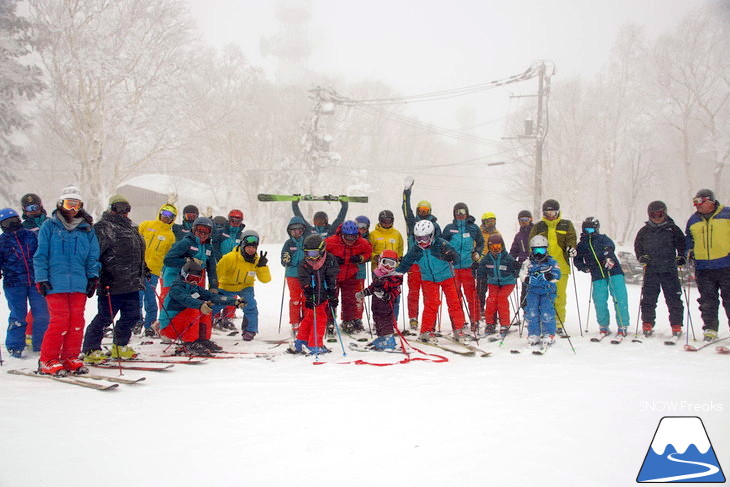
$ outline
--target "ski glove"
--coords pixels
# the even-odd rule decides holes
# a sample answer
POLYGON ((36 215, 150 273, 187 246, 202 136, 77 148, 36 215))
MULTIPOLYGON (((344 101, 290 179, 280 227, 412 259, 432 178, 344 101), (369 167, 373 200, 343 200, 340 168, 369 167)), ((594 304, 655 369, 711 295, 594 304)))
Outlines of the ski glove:
POLYGON ((566 249, 566 251, 569 257, 571 258, 575 258, 577 255, 577 251, 574 247, 570 246, 569 245, 566 249))
POLYGON ((360 302, 363 301, 365 296, 363 292, 361 291, 356 293, 355 292, 355 296, 356 300, 360 302))
POLYGON ((680 255, 678 256, 677 256, 675 260, 678 267, 682 267, 686 265, 687 264, 687 260, 684 256, 680 255))
POLYGON ((604 262, 603 261, 603 265, 607 270, 611 270, 614 267, 615 263, 615 261, 614 260, 610 258, 606 258, 604 262))
POLYGON ((200 310, 203 315, 207 315, 211 313, 212 312, 212 308, 207 301, 201 304, 200 310))
POLYGON ((338 299, 335 297, 330 297, 328 300, 328 305, 330 309, 334 312, 336 309, 339 303, 338 299))
POLYGON ((151 270, 145 265, 144 272, 144 276, 146 281, 150 281, 152 274, 151 270))
POLYGON ((412 187, 414 183, 414 178, 410 176, 407 176, 404 180, 404 189, 405 191, 409 191, 412 187))
POLYGON ((640 263, 646 265, 648 264, 650 260, 650 256, 648 255, 642 255, 638 257, 639 264, 640 263))
POLYGON ((260 251, 259 254, 259 259, 256 265, 256 267, 263 267, 267 265, 268 261, 267 254, 269 253, 266 251, 260 251))
POLYGON ((364 260, 363 259, 361 255, 354 255, 350 257, 350 262, 355 263, 360 263, 364 260))
POLYGON ((243 310, 245 307, 247 303, 247 302, 245 299, 241 298, 237 298, 235 301, 235 306, 239 309, 243 310))
POLYGON ((93 277, 89 279, 88 278, 86 289, 86 294, 88 298, 92 298, 98 286, 99 279, 97 277, 93 277))
POLYGON ((281 259, 284 264, 289 264, 287 263, 291 262, 291 254, 288 252, 284 252, 282 255, 282 259, 281 259))
POLYGON ((554 279, 554 275, 550 272, 548 272, 544 274, 546 280, 548 281, 552 281, 554 279))
POLYGON ((481 258, 481 254, 480 254, 477 252, 473 252, 471 256, 473 262, 478 263, 481 258))
POLYGON ((36 283, 36 286, 37 290, 41 295, 45 297, 47 295, 48 291, 52 289, 52 288, 51 284, 47 281, 41 281, 36 283))

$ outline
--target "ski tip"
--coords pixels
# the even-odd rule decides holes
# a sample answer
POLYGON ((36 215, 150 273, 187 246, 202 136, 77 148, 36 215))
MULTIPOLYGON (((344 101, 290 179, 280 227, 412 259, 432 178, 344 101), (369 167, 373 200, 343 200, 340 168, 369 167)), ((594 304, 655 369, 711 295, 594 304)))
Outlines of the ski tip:
POLYGON ((632 343, 643 343, 642 340, 636 339, 632 339, 632 343))
POLYGON ((698 349, 692 345, 686 344, 683 347, 685 351, 696 352, 698 351, 698 349))
POLYGON ((509 353, 514 354, 518 354, 522 353, 518 350, 513 349, 509 351, 511 352, 509 353))

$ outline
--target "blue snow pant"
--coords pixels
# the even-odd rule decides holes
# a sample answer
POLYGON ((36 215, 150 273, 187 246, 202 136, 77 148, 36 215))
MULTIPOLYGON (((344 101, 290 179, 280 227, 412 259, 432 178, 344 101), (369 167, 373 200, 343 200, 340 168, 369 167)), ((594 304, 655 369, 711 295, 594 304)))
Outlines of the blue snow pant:
POLYGON ((112 324, 114 316, 119 312, 120 316, 114 327, 113 344, 120 346, 125 346, 129 343, 134 325, 140 320, 140 302, 139 291, 97 297, 98 313, 87 327, 84 338, 82 350, 85 353, 100 349, 105 327, 112 324))
POLYGON ((594 303, 596 318, 600 328, 609 328, 610 322, 610 318, 608 302, 609 294, 611 294, 616 320, 619 327, 628 327, 630 323, 627 292, 624 276, 623 274, 619 274, 611 276, 606 279, 600 279, 593 282, 592 298, 594 303))
MULTIPOLYGON (((219 289, 220 294, 231 297, 238 296, 246 301, 246 305, 243 310, 242 330, 258 333, 258 310, 254 292, 254 287, 250 286, 240 291, 236 292, 219 289)), ((214 316, 225 308, 225 305, 216 305, 213 309, 213 314, 214 316)))
POLYGON ((49 312, 45 298, 39 294, 34 286, 19 286, 15 287, 4 287, 5 296, 8 302, 9 313, 6 341, 7 350, 24 350, 25 346, 26 318, 29 303, 33 317, 32 346, 33 351, 40 351, 43 338, 49 324, 49 312))
POLYGON ((547 293, 530 288, 527 294, 524 314, 527 322, 528 334, 537 336, 546 335, 556 335, 556 315, 554 303, 555 298, 555 294, 551 293, 547 293))
POLYGON ((158 308, 156 292, 156 288, 159 280, 159 275, 151 274, 149 281, 145 281, 145 290, 139 292, 140 294, 140 301, 142 302, 144 310, 144 328, 149 329, 156 320, 158 315, 158 308))

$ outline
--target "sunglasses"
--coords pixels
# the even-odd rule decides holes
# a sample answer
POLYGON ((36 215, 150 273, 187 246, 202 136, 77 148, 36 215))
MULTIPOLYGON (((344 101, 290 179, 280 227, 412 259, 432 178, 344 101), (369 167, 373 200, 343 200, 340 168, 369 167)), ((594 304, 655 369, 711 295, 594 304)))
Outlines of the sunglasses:
POLYGON ((533 254, 542 255, 548 254, 547 253, 547 248, 545 247, 537 247, 532 249, 533 254))
POLYGON ((457 215, 466 215, 468 214, 467 210, 463 208, 458 208, 460 209, 455 210, 454 214, 457 215))
POLYGON ((81 201, 73 199, 66 199, 62 201, 62 205, 63 209, 68 210, 72 210, 79 211, 82 207, 83 203, 81 201))
POLYGON ((33 205, 28 205, 23 208, 25 210, 23 211, 30 212, 39 211, 41 208, 41 206, 37 204, 31 204, 33 205))
POLYGON ((517 220, 519 220, 519 222, 528 222, 532 219, 529 217, 521 217, 517 220))
POLYGON ((167 210, 163 210, 160 212, 160 216, 163 217, 173 220, 175 219, 176 215, 174 212, 167 210))
POLYGON ((379 262, 385 267, 390 268, 394 268, 396 265, 396 260, 395 260, 391 258, 381 258, 379 262))
POLYGON ((659 211, 655 211, 649 212, 649 217, 652 218, 662 218, 665 216, 665 212, 662 210, 657 210, 659 211))
POLYGON ((696 206, 703 204, 705 202, 710 200, 710 198, 708 197, 696 197, 692 199, 693 204, 696 206))
POLYGON ((311 260, 315 260, 319 259, 321 255, 320 250, 316 249, 317 250, 305 250, 304 252, 306 260, 307 259, 311 260))

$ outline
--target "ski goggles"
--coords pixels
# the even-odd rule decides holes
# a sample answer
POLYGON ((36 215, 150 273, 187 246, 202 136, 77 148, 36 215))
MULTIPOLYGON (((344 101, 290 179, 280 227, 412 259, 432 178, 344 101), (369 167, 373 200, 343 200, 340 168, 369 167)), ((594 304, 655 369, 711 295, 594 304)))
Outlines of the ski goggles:
POLYGON ((521 217, 517 220, 522 223, 526 223, 530 221, 532 219, 529 217, 521 217))
POLYGON ((489 251, 497 253, 497 252, 501 252, 503 248, 503 245, 500 243, 496 243, 494 244, 490 244, 488 245, 489 251))
POLYGON ((198 275, 190 273, 189 273, 184 276, 185 283, 186 282, 199 285, 202 283, 203 279, 202 275, 198 275))
POLYGON ((32 212, 39 211, 41 208, 41 206, 37 204, 32 204, 30 205, 24 206, 23 208, 25 212, 32 212))
POLYGON ((557 217, 558 213, 558 211, 554 210, 546 210, 548 211, 544 211, 543 214, 546 218, 553 219, 557 217))
POLYGON ((295 226, 290 228, 290 234, 299 236, 303 234, 304 232, 304 227, 302 226, 295 226))
POLYGON ((389 258, 381 258, 379 262, 379 264, 383 266, 384 267, 391 269, 395 267, 397 263, 395 259, 389 258))
POLYGON ((243 220, 243 218, 235 217, 229 217, 229 221, 232 225, 234 223, 238 223, 240 224, 243 220))
POLYGON ((665 214, 664 210, 656 210, 658 211, 653 211, 649 212, 649 217, 655 219, 662 218, 666 215, 665 214))
POLYGON ((342 236, 343 240, 350 242, 354 242, 359 237, 359 233, 357 234, 343 234, 342 236))
POLYGON ((198 218, 199 215, 196 213, 184 213, 184 220, 189 221, 193 221, 198 218))
POLYGON ((415 239, 418 245, 420 246, 425 245, 429 245, 431 242, 432 238, 429 234, 424 236, 416 236, 415 239))
POLYGON ((586 227, 584 230, 585 233, 588 234, 594 234, 596 229, 592 227, 586 227))
POLYGON ((369 224, 367 223, 361 222, 363 223, 358 223, 358 228, 361 229, 367 229, 369 228, 369 224))
POLYGON ((304 250, 304 254, 306 259, 311 260, 317 260, 321 257, 322 253, 319 249, 314 249, 316 250, 304 250))
POLYGON ((455 210, 454 213, 455 216, 463 215, 465 216, 469 214, 465 208, 459 208, 455 210))
POLYGON ((206 237, 210 235, 211 234, 211 230, 209 227, 205 226, 198 226, 193 230, 194 235, 201 237, 205 236, 206 237))
POLYGON ((78 211, 82 208, 83 204, 80 200, 72 199, 65 199, 63 200, 62 201, 62 205, 63 209, 71 211, 71 210, 78 211))
POLYGON ((379 221, 381 225, 392 225, 394 222, 394 218, 388 217, 383 217, 385 218, 381 218, 379 221))
POLYGON ((705 202, 710 200, 710 198, 706 196, 703 196, 699 197, 694 197, 692 200, 694 206, 698 206, 704 203, 705 202))
POLYGON ((258 246, 259 244, 259 239, 254 236, 250 235, 245 237, 242 240, 244 248, 246 246, 258 246))
POLYGON ((120 202, 118 203, 114 203, 111 207, 112 211, 113 211, 120 214, 126 214, 130 212, 131 210, 131 205, 128 203, 120 202))
POLYGON ((161 211, 160 212, 160 216, 166 218, 173 220, 175 219, 176 215, 174 212, 167 210, 163 210, 161 211))
POLYGON ((534 247, 536 248, 532 248, 532 253, 536 255, 546 255, 547 253, 547 248, 545 247, 534 247))
POLYGON ((426 215, 430 214, 431 210, 431 208, 427 207, 418 207, 417 209, 417 213, 421 215, 426 215))

